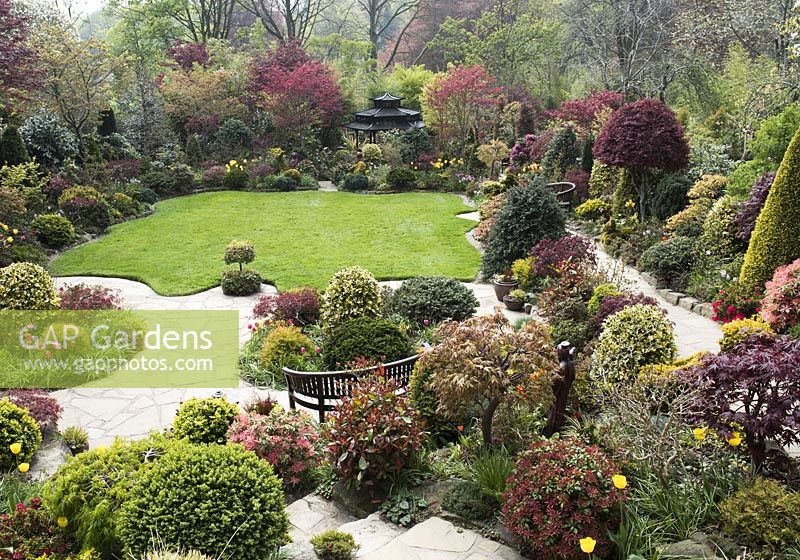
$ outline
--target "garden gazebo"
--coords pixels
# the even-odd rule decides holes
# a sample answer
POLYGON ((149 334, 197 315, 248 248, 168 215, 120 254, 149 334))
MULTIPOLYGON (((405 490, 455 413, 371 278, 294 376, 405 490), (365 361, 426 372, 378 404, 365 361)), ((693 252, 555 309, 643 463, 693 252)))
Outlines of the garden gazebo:
POLYGON ((412 128, 421 128, 425 127, 420 111, 401 107, 402 98, 386 93, 373 99, 373 108, 367 110, 354 113, 355 120, 344 127, 355 132, 357 150, 359 145, 359 133, 363 132, 369 135, 370 142, 375 143, 377 132, 391 130, 406 130, 412 128))

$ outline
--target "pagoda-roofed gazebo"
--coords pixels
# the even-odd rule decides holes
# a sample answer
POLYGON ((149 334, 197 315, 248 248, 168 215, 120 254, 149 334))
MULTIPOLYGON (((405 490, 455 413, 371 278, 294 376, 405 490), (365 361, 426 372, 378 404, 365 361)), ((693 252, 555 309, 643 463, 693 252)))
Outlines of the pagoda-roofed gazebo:
POLYGON ((370 142, 375 143, 377 132, 392 130, 407 130, 411 128, 421 128, 425 127, 420 111, 401 107, 402 98, 387 93, 373 99, 373 108, 367 110, 354 113, 355 120, 344 127, 355 132, 357 149, 359 144, 359 133, 363 132, 369 135, 370 142))

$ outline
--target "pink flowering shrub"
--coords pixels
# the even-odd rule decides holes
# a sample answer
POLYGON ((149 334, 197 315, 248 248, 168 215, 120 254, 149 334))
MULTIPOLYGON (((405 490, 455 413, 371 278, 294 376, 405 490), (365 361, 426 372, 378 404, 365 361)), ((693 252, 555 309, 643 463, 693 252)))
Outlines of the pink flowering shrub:
POLYGON ((87 285, 82 283, 59 289, 59 295, 61 299, 61 309, 66 310, 98 310, 121 309, 123 301, 119 291, 98 285, 87 285))
POLYGON ((766 283, 766 292, 762 301, 761 316, 775 331, 784 331, 800 323, 800 258, 787 265, 779 267, 775 272, 772 280, 766 283))
POLYGON ((276 474, 283 482, 286 487, 296 487, 308 481, 309 471, 320 463, 323 448, 317 425, 307 414, 296 411, 286 411, 279 407, 275 407, 266 415, 251 413, 238 415, 228 431, 228 442, 240 444, 271 464, 276 474))

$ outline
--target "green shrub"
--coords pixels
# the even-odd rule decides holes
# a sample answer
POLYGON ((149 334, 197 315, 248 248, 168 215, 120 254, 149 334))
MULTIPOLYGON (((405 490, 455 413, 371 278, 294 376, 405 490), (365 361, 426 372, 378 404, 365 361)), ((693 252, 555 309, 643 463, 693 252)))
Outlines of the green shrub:
POLYGON ((506 201, 495 216, 496 221, 489 234, 483 259, 482 269, 486 276, 492 276, 507 268, 517 259, 526 257, 537 243, 543 239, 559 239, 566 234, 564 216, 553 191, 547 187, 543 178, 538 176, 529 184, 515 187, 506 192, 506 201))
POLYGON ((746 247, 744 243, 737 235, 737 213, 741 204, 729 195, 725 195, 716 201, 707 216, 703 224, 702 233, 699 242, 699 247, 703 249, 705 256, 721 261, 729 261, 745 251, 746 247))
POLYGON ((273 185, 275 189, 281 192, 289 192, 297 190, 298 186, 298 181, 290 176, 284 175, 277 177, 273 185))
POLYGON ((591 198, 600 198, 612 195, 616 190, 621 174, 621 168, 614 167, 603 163, 598 160, 594 160, 589 181, 589 193, 591 198))
POLYGON ((104 197, 100 192, 91 187, 75 186, 68 189, 59 196, 59 207, 64 215, 78 228, 91 233, 101 233, 111 225, 113 221, 111 209, 104 197))
POLYGON ((348 267, 337 272, 332 278, 321 299, 320 314, 323 325, 327 330, 344 320, 362 316, 375 317, 379 315, 381 306, 379 285, 374 276, 366 269, 359 267, 348 267))
POLYGON ((537 279, 532 270, 532 257, 527 257, 525 258, 517 259, 512 264, 511 269, 513 277, 517 279, 520 288, 524 290, 529 290, 533 288, 537 279))
POLYGON ((773 273, 778 267, 792 262, 800 256, 800 130, 794 137, 788 149, 756 223, 745 258, 740 277, 741 282, 758 287, 763 286, 766 281, 772 278, 773 273))
POLYGON ((585 320, 585 321, 568 318, 554 318, 549 321, 548 325, 552 340, 558 344, 563 341, 567 341, 580 352, 583 350, 586 344, 592 337, 594 333, 594 326, 593 321, 585 320))
POLYGON ((446 510, 468 520, 478 521, 485 520, 493 516, 499 507, 498 501, 494 498, 485 494, 480 485, 474 482, 461 480, 456 483, 445 496, 442 502, 442 507, 446 510))
POLYGON ((11 247, 0 253, 0 268, 15 263, 31 263, 43 267, 47 266, 48 260, 48 255, 36 242, 21 242, 12 244, 11 247))
POLYGON ((130 196, 124 193, 116 192, 110 198, 110 204, 112 208, 125 218, 137 216, 141 210, 139 203, 130 196))
POLYGON ((390 311, 411 321, 421 327, 427 320, 430 325, 449 319, 460 321, 474 315, 475 311, 479 304, 472 290, 456 280, 440 276, 417 277, 404 281, 398 289, 394 291, 390 301, 385 303, 390 311))
POLYGON ((673 360, 677 351, 671 324, 660 309, 652 306, 638 304, 624 308, 607 319, 592 357, 592 376, 608 383, 626 382, 634 380, 640 368, 645 365, 669 363, 673 360))
POLYGON ((380 163, 383 157, 382 149, 379 145, 370 143, 368 143, 361 146, 361 152, 363 157, 366 162, 375 163, 380 163))
POLYGON ((762 122, 756 132, 750 146, 754 159, 768 162, 773 168, 778 166, 782 161, 789 145, 793 137, 800 127, 800 108, 797 104, 791 103, 780 114, 769 117, 762 122))
POLYGON ((486 180, 481 183, 479 187, 480 192, 486 197, 490 198, 503 193, 507 190, 508 186, 502 182, 491 180, 486 180))
POLYGON ((692 200, 707 199, 714 200, 722 196, 725 192, 727 183, 727 179, 723 176, 719 175, 704 175, 694 184, 687 194, 688 198, 692 200))
POLYGON ((82 186, 75 186, 67 188, 60 196, 58 200, 59 206, 63 208, 66 203, 76 198, 81 198, 89 200, 104 201, 106 197, 96 189, 92 187, 82 186))
POLYGON ((175 441, 159 434, 131 443, 118 438, 110 447, 99 447, 75 456, 62 465, 45 486, 43 496, 54 516, 66 517, 78 540, 86 547, 92 547, 110 558, 114 553, 120 558, 121 548, 117 533, 117 524, 122 506, 128 498, 137 472, 145 463, 151 463, 160 459, 169 447, 176 445, 175 441))
POLYGON ((425 422, 426 431, 435 439, 448 439, 457 433, 455 427, 462 420, 454 420, 438 413, 439 400, 436 393, 430 384, 435 371, 433 367, 426 367, 417 362, 411 375, 408 392, 411 404, 414 409, 425 422))
POLYGON ((152 205, 156 203, 158 198, 156 194, 152 189, 142 186, 137 186, 128 190, 129 196, 142 203, 152 205))
POLYGON ((8 125, 0 136, 0 166, 5 165, 12 166, 29 161, 29 156, 23 139, 17 127, 13 125, 8 125))
POLYGON ((417 181, 417 174, 411 169, 404 167, 393 167, 389 172, 386 180, 391 189, 401 191, 405 191, 413 189, 416 185, 417 181))
POLYGON ((601 220, 605 221, 610 217, 611 211, 611 205, 604 200, 599 198, 592 198, 587 200, 575 209, 575 214, 578 218, 595 221, 601 220))
POLYGON ((225 443, 228 430, 238 412, 238 407, 223 398, 212 397, 203 399, 192 398, 182 404, 179 408, 173 423, 173 433, 176 438, 181 439, 185 438, 192 443, 225 443))
POLYGON ((261 288, 262 279, 259 273, 255 271, 247 269, 241 270, 234 269, 227 270, 222 274, 221 285, 222 291, 224 295, 233 296, 246 296, 259 292, 261 288))
POLYGON ((671 217, 666 221, 665 228, 672 235, 684 237, 692 237, 696 238, 702 235, 702 228, 706 218, 714 202, 709 199, 700 199, 702 200, 692 202, 684 209, 671 217))
POLYGON ((195 550, 215 558, 224 557, 233 560, 266 560, 288 540, 288 519, 285 512, 283 488, 268 462, 260 460, 252 453, 237 445, 216 445, 200 446, 184 444, 173 447, 158 461, 148 465, 139 473, 120 514, 119 533, 126 552, 136 555, 144 553, 150 546, 154 534, 168 547, 195 550))
POLYGON ((0 403, 0 447, 0 471, 5 471, 16 468, 19 463, 27 463, 32 459, 42 440, 42 435, 39 425, 27 410, 13 403, 7 398, 1 398, 0 403), (20 452, 15 455, 9 446, 17 443, 21 444, 20 452))
POLYGON ((728 177, 726 192, 738 200, 746 199, 754 183, 767 172, 775 170, 778 164, 772 165, 761 160, 750 160, 752 161, 741 162, 728 177))
POLYGON ((551 180, 561 181, 567 169, 575 166, 579 155, 576 146, 577 139, 574 131, 569 125, 557 131, 548 144, 546 152, 542 158, 541 165, 543 174, 551 180))
POLYGON ((757 477, 752 486, 743 488, 720 504, 720 511, 725 531, 741 544, 770 552, 783 552, 800 544, 800 495, 773 480, 757 477))
POLYGON ((38 265, 26 262, 17 262, 0 269, 0 309, 25 310, 44 310, 55 309, 59 307, 59 298, 51 278, 45 269, 38 265))
POLYGON ((25 198, 22 193, 14 189, 6 187, 0 187, 0 223, 4 224, 10 227, 22 225, 26 218, 26 211, 25 198))
POLYGON ((303 354, 314 350, 315 346, 313 341, 301 332, 300 327, 290 326, 277 326, 269 332, 264 339, 260 355, 260 361, 263 367, 280 374, 282 367, 297 369, 303 362, 303 354))
POLYGON ((681 173, 673 173, 665 175, 656 183, 654 188, 648 199, 648 214, 653 217, 662 221, 679 212, 687 205, 687 194, 692 185, 692 180, 688 175, 681 173))
POLYGON ((619 289, 615 284, 609 283, 605 283, 599 285, 594 288, 592 295, 587 304, 587 310, 589 315, 593 317, 599 309, 605 297, 622 295, 619 289))
POLYGON ((342 188, 346 191, 352 192, 361 191, 369 190, 369 181, 367 175, 360 173, 352 173, 345 176, 343 181, 342 188))
POLYGON ((364 358, 385 363, 411 356, 413 348, 407 335, 396 325, 390 321, 368 317, 358 317, 340 322, 332 329, 323 346, 323 356, 328 367, 335 369, 341 369, 358 358, 364 358))
POLYGON ((42 243, 50 247, 57 248, 63 247, 72 241, 75 236, 75 231, 71 222, 63 216, 56 214, 41 214, 32 221, 31 226, 36 232, 37 239, 42 243))
POLYGON ((657 278, 667 283, 671 288, 685 288, 695 263, 695 252, 697 248, 697 240, 689 237, 678 236, 657 243, 644 252, 639 261, 639 268, 652 274, 657 278))
MULTIPOLYGON (((314 549, 315 553, 320 560, 350 560, 354 558, 357 551, 360 547, 355 541, 352 535, 336 530, 328 530, 311 538, 310 542, 314 549)), ((364 147, 371 146, 375 146, 369 144, 364 147)))

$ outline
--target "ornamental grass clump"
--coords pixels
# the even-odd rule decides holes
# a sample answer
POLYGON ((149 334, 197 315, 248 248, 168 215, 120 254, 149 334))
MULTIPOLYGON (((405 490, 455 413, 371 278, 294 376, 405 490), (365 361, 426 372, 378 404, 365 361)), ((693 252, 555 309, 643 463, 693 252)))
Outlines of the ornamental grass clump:
POLYGON ((401 473, 412 464, 416 454, 421 449, 424 436, 423 422, 411 405, 408 396, 398 393, 398 384, 383 377, 380 372, 375 375, 360 379, 354 386, 351 395, 340 401, 330 419, 323 427, 324 438, 329 441, 328 450, 329 461, 337 475, 348 487, 359 488, 363 485, 385 484, 401 473))
POLYGON ((672 326, 661 310, 652 306, 637 304, 623 309, 606 320, 593 355, 591 374, 597 380, 610 384, 632 382, 641 367, 650 364, 670 363, 677 353, 672 326))
POLYGON ((625 497, 624 491, 616 489, 612 478, 618 470, 612 461, 597 446, 588 446, 578 439, 566 438, 536 442, 521 455, 507 483, 507 488, 503 496, 502 514, 506 526, 517 539, 524 551, 544 560, 586 559, 579 545, 579 540, 586 535, 596 539, 594 551, 603 559, 610 550, 609 531, 613 531, 619 520, 619 508, 625 497))
POLYGON ((323 444, 319 434, 319 427, 307 414, 297 411, 286 411, 276 405, 266 414, 251 413, 238 415, 228 431, 228 442, 239 443, 246 449, 253 452, 260 458, 270 463, 276 475, 282 480, 285 487, 291 488, 300 486, 308 482, 311 470, 317 466, 322 458, 323 444))

